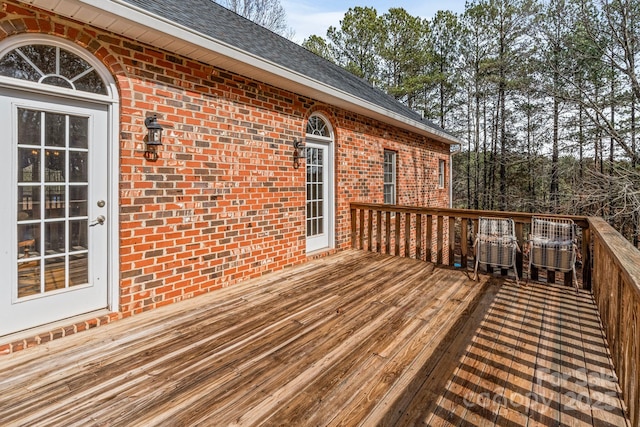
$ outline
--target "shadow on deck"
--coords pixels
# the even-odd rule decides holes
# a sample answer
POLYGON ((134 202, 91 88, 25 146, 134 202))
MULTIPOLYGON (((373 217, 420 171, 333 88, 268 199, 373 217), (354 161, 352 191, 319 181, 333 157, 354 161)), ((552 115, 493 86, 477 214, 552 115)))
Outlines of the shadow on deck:
POLYGON ((352 250, 343 252, 200 297, 120 321, 0 359, 0 418, 4 425, 258 425, 520 425, 588 425, 623 426, 625 422, 596 309, 589 293, 562 287, 533 285, 520 287, 486 276, 478 283, 459 270, 441 269, 420 261, 352 250))
POLYGON ((508 281, 500 287, 462 356, 458 360, 446 388, 425 418, 426 424, 432 426, 449 425, 472 426, 486 425, 507 426, 626 426, 628 422, 624 414, 617 379, 609 356, 596 306, 590 293, 563 286, 531 283, 519 286, 508 281))

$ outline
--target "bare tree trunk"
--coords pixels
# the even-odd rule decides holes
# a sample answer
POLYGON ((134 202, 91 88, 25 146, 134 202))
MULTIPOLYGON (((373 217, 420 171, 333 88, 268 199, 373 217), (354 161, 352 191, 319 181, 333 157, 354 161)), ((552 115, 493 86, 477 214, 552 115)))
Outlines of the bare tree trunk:
POLYGON ((488 137, 487 132, 487 114, 486 97, 483 102, 483 204, 482 209, 488 209, 489 203, 489 180, 487 162, 491 160, 487 158, 489 154, 488 152, 487 141, 488 137))
MULTIPOLYGON (((444 100, 445 96, 444 91, 445 93, 444 83, 441 76, 439 86, 440 108, 440 125, 442 129, 445 129, 445 111, 444 100)), ((443 61, 440 61, 440 71, 442 77, 445 71, 443 61)))
MULTIPOLYGON (((616 105, 615 96, 615 71, 613 59, 613 53, 611 59, 611 69, 610 104, 610 120, 611 126, 615 126, 615 109, 616 105)), ((609 218, 612 223, 614 222, 614 216, 616 208, 614 205, 614 197, 612 191, 611 184, 606 192, 609 194, 609 199, 607 203, 607 209, 609 218)), ((609 166, 608 170, 609 176, 613 176, 614 170, 614 148, 615 140, 613 136, 611 136, 609 146, 609 166)))
POLYGON ((475 211, 479 209, 479 193, 480 167, 479 156, 480 134, 480 97, 477 79, 476 78, 475 89, 475 164, 475 178, 474 207, 475 211))
POLYGON ((552 148, 551 171, 550 194, 550 202, 552 211, 557 212, 559 205, 559 174, 558 170, 559 154, 559 103, 557 97, 554 95, 553 104, 553 135, 552 148))
POLYGON ((480 69, 476 61, 474 86, 475 104, 475 137, 475 157, 476 161, 475 178, 475 185, 476 191, 474 192, 473 207, 476 210, 480 209, 480 197, 479 193, 480 175, 480 160, 478 156, 480 148, 480 85, 478 79, 479 79, 480 69))
POLYGON ((498 196, 499 210, 506 210, 507 189, 506 186, 506 155, 507 151, 506 130, 506 77, 504 59, 506 55, 505 38, 505 30, 501 19, 500 26, 500 36, 499 58, 500 62, 499 69, 499 77, 498 100, 499 104, 496 128, 499 126, 500 156, 499 162, 500 166, 499 171, 499 194, 498 196))
POLYGON ((499 210, 507 210, 507 193, 506 170, 507 155, 506 120, 506 111, 505 102, 506 104, 505 84, 503 80, 501 80, 500 89, 500 115, 499 119, 500 133, 500 160, 499 162, 500 166, 499 173, 499 189, 500 193, 498 197, 499 206, 499 210))
MULTIPOLYGON (((631 143, 632 151, 637 154, 636 139, 636 116, 635 112, 636 104, 636 98, 635 93, 631 92, 631 108, 630 121, 631 143)), ((636 248, 640 248, 640 212, 635 211, 633 215, 633 243, 636 248)), ((637 166, 637 155, 633 155, 631 160, 632 170, 636 170, 637 166)))
POLYGON ((467 138, 468 144, 467 155, 466 176, 467 198, 466 196, 467 201, 466 206, 467 209, 471 209, 471 163, 472 141, 472 101, 472 97, 470 91, 468 91, 467 118, 467 138))
POLYGON ((584 118, 583 114, 584 114, 582 104, 579 107, 579 132, 578 136, 579 148, 579 178, 581 183, 584 179, 584 156, 583 152, 584 148, 584 118))
MULTIPOLYGON (((536 188, 535 181, 536 183, 535 168, 535 157, 533 151, 533 143, 534 139, 533 128, 533 108, 526 108, 526 147, 527 173, 528 177, 527 184, 527 192, 529 200, 529 203, 527 207, 527 211, 531 211, 536 204, 536 188)), ((527 106, 532 107, 532 95, 530 90, 526 92, 527 106)))
POLYGON ((492 128, 491 143, 490 173, 490 200, 489 209, 494 211, 495 207, 496 170, 497 152, 497 146, 499 123, 500 102, 500 98, 498 96, 498 105, 494 116, 494 120, 492 128))

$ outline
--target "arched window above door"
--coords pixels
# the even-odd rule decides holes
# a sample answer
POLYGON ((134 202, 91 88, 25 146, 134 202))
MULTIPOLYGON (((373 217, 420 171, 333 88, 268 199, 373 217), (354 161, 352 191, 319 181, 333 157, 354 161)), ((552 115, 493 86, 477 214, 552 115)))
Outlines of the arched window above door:
POLYGON ((0 75, 12 78, 97 94, 108 95, 107 85, 93 66, 77 55, 61 47, 41 44, 30 44, 18 47, 5 54, 0 60, 0 75))
POLYGON ((308 120, 306 132, 309 135, 319 136, 329 138, 331 137, 331 132, 330 128, 322 117, 318 115, 312 115, 308 120))

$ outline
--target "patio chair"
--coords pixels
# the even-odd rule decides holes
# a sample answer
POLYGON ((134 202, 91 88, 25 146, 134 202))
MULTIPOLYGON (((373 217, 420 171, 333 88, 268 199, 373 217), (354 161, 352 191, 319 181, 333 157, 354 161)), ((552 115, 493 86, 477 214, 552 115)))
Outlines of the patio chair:
POLYGON ((478 280, 478 268, 480 263, 491 267, 508 268, 513 268, 517 285, 519 283, 518 274, 516 266, 516 253, 519 249, 515 233, 515 228, 513 220, 508 218, 493 218, 479 217, 478 230, 474 246, 476 259, 474 274, 474 280, 478 280))
POLYGON ((532 267, 542 268, 552 271, 567 272, 571 271, 573 274, 573 280, 577 290, 578 288, 575 266, 577 250, 576 241, 576 227, 574 222, 570 219, 543 217, 532 217, 531 231, 529 243, 529 276, 531 276, 531 271, 532 267))

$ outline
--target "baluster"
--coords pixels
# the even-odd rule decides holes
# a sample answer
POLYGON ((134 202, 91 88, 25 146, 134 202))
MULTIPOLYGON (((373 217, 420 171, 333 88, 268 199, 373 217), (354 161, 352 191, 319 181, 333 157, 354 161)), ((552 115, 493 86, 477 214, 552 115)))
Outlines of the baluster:
POLYGON ((415 234, 416 238, 416 259, 422 260, 422 215, 420 214, 416 214, 416 230, 415 234))
POLYGON ((443 262, 443 251, 444 241, 443 243, 444 235, 443 237, 444 231, 444 218, 440 214, 437 218, 437 241, 436 264, 441 266, 443 262))
POLYGON ((411 243, 411 214, 406 212, 405 217, 405 251, 404 256, 406 257, 410 257, 411 243))
POLYGON ((425 254, 425 258, 427 262, 433 262, 432 255, 433 230, 433 219, 432 215, 427 215, 426 220, 426 229, 427 227, 426 233, 425 254))
POLYGON ((455 229, 455 224, 456 218, 451 216, 448 218, 449 228, 448 238, 449 242, 449 254, 448 265, 452 267, 455 263, 455 244, 456 240, 455 229))
POLYGON ((401 230, 401 218, 402 216, 400 212, 396 212, 395 217, 395 248, 394 255, 396 256, 400 256, 400 252, 401 230))
POLYGON ((360 209, 360 222, 359 226, 360 228, 359 243, 359 247, 361 250, 365 250, 364 243, 364 239, 365 215, 365 211, 364 209, 360 209))
POLYGON ((382 213, 379 209, 376 213, 376 251, 377 253, 381 253, 382 245, 382 213))
POLYGON ((357 235, 356 231, 357 229, 357 212, 355 208, 351 208, 350 210, 351 220, 351 245, 352 249, 356 249, 357 247, 357 241, 356 243, 357 235))
POLYGON ((386 254, 390 254, 391 236, 391 223, 390 225, 391 219, 391 213, 392 212, 388 211, 385 214, 385 252, 386 254))
POLYGON ((460 240, 461 244, 461 268, 465 270, 467 269, 468 259, 467 260, 468 254, 468 222, 466 218, 461 218, 461 236, 460 240))
POLYGON ((372 236, 373 230, 373 210, 368 210, 368 237, 367 235, 368 241, 368 250, 371 251, 373 250, 373 240, 372 236))

